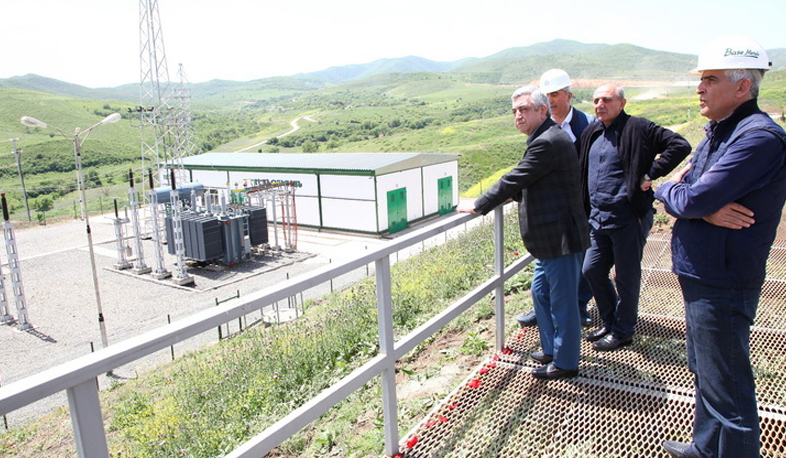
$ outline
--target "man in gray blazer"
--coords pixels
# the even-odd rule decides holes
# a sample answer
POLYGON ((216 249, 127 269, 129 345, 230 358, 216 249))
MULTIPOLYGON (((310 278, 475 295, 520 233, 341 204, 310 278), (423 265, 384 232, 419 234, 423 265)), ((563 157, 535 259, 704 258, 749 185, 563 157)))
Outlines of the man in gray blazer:
POLYGON ((589 226, 581 201, 579 165, 575 148, 569 135, 550 118, 548 97, 533 86, 517 89, 512 96, 512 110, 518 130, 528 136, 525 154, 517 166, 503 177, 487 192, 475 201, 474 208, 459 211, 486 214, 510 198, 520 203, 518 208, 520 232, 527 250, 537 259, 531 290, 540 333, 542 351, 531 353, 531 358, 544 365, 532 371, 532 376, 548 380, 576 376, 578 372, 580 345, 580 317, 576 305, 582 253, 589 245, 589 226))

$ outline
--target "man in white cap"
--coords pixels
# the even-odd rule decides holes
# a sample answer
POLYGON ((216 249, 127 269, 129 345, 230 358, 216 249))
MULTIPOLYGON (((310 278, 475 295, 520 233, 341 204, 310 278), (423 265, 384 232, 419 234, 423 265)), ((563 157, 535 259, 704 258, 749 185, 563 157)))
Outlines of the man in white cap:
POLYGON ((579 145, 581 134, 588 125, 595 120, 594 116, 575 109, 571 104, 573 95, 571 89, 572 82, 567 72, 561 69, 552 69, 545 72, 541 77, 539 83, 539 87, 542 92, 548 95, 551 112, 551 118, 564 130, 571 136, 578 152, 580 150, 579 145))
MULTIPOLYGON (((567 72, 561 69, 551 69, 542 74, 539 83, 539 89, 548 96, 551 113, 551 119, 559 126, 568 133, 574 143, 577 152, 580 151, 580 140, 581 134, 588 125, 595 120, 595 117, 575 109, 571 103, 573 95, 571 89, 572 82, 567 72)), ((586 306, 592 297, 592 291, 584 276, 580 274, 578 296, 578 304, 582 326, 589 326, 593 323, 586 306)), ((517 318, 520 325, 525 327, 536 326, 537 320, 534 309, 528 313, 517 318)))
POLYGON ((720 457, 759 458, 760 432, 754 377, 750 362, 750 328, 754 320, 765 275, 766 261, 780 221, 786 193, 786 132, 757 106, 759 84, 770 65, 766 52, 757 42, 743 36, 727 36, 714 41, 699 55, 698 66, 692 73, 702 75, 697 90, 702 115, 711 120, 705 129, 707 136, 698 146, 690 164, 658 188, 655 197, 664 203, 667 212, 678 218, 672 233, 673 272, 678 276, 684 299, 689 370, 694 373, 695 405, 692 443, 665 441, 662 446, 674 457, 720 457))

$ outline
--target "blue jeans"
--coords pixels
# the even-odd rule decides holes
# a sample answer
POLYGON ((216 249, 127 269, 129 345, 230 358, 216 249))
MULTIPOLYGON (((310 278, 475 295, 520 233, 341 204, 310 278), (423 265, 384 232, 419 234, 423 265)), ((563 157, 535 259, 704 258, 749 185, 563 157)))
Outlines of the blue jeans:
MULTIPOLYGON (((590 317, 587 308, 589 301, 593 298, 591 287, 580 270, 578 289, 578 303, 580 315, 581 318, 590 317)), ((586 252, 582 252, 580 258, 580 266, 582 266, 584 261, 586 252)))
POLYGON ((755 392, 755 383, 750 362, 750 331, 757 309, 761 288, 737 290, 714 287, 680 275, 679 279, 684 298, 687 334, 688 367, 694 375, 695 391, 695 408, 692 446, 700 457, 759 458, 759 419, 755 392))
POLYGON ((633 336, 637 318, 641 279, 641 262, 646 239, 653 224, 653 212, 651 211, 646 215, 620 228, 602 229, 591 228, 590 236, 591 244, 587 251, 583 266, 583 273, 592 290, 600 317, 604 325, 611 328, 613 334, 620 338, 627 338, 633 336), (612 267, 615 267, 615 283, 609 276, 612 267))
POLYGON ((553 362, 559 369, 572 370, 578 369, 580 352, 580 326, 579 311, 576 305, 582 253, 574 253, 557 258, 536 261, 531 289, 543 353, 553 355, 553 362))

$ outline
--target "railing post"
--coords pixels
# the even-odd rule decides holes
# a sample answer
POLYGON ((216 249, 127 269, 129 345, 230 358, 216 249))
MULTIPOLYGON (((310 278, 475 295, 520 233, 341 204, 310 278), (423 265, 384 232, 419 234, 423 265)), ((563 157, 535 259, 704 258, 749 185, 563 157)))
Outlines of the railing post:
POLYGON ((90 379, 86 381, 67 389, 67 394, 75 440, 79 458, 107 458, 109 455, 98 392, 98 384, 96 379, 90 379))
MULTIPOLYGON (((497 277, 501 276, 504 272, 504 214, 503 210, 504 206, 498 206, 494 211, 494 244, 495 248, 494 255, 494 270, 497 277)), ((505 346, 505 311, 504 284, 502 284, 495 289, 495 296, 496 350, 501 351, 505 346)))
POLYGON ((387 456, 392 456, 398 453, 398 440, 399 442, 397 415, 397 398, 395 376, 395 360, 392 309, 390 260, 388 255, 375 261, 376 275, 379 339, 380 353, 385 355, 386 359, 385 366, 381 373, 382 385, 384 429, 385 435, 385 452, 387 456))

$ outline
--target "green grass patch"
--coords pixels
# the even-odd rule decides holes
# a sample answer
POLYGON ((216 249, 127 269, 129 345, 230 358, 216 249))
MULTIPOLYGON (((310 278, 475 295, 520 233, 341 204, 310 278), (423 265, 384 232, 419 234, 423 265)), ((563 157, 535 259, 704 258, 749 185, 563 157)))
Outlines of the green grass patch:
POLYGON ((494 174, 480 181, 461 194, 461 198, 475 198, 480 197, 483 193, 487 191, 504 175, 513 169, 513 167, 508 167, 494 173, 494 174))

